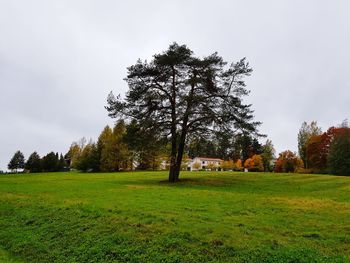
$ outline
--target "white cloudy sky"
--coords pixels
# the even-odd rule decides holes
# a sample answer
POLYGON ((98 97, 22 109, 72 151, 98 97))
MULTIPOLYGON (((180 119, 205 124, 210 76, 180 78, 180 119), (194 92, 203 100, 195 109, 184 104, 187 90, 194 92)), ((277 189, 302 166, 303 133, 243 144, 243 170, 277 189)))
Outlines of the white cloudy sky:
POLYGON ((102 0, 98 1, 0 0, 0 169, 4 170, 13 153, 20 148, 27 157, 34 149, 42 155, 50 151, 66 152, 71 142, 84 136, 95 138, 106 124, 112 124, 104 108, 107 94, 112 90, 116 93, 124 93, 127 87, 123 79, 126 74, 126 67, 134 63, 138 58, 150 59, 152 55, 166 49, 171 42, 186 44, 200 56, 217 51, 228 61, 235 61, 243 57, 247 58, 254 70, 253 74, 247 81, 251 94, 246 101, 253 103, 256 119, 263 122, 261 129, 273 142, 278 152, 286 149, 297 150, 297 133, 303 121, 317 120, 323 129, 339 123, 350 116, 350 18, 349 14, 350 4, 349 0, 307 0, 243 1, 223 0, 209 1, 197 0, 167 1, 114 1, 102 0))

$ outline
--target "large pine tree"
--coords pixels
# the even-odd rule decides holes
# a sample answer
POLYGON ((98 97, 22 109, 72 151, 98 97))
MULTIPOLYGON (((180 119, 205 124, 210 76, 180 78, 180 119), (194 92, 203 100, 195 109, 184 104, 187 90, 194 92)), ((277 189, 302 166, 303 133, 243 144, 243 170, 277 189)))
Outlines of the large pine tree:
POLYGON ((178 181, 186 140, 190 136, 205 136, 219 130, 229 131, 233 133, 238 130, 244 130, 250 133, 257 132, 256 128, 261 123, 253 121, 253 112, 249 105, 243 104, 242 97, 248 94, 243 78, 250 75, 252 71, 245 59, 229 65, 216 53, 203 58, 196 57, 187 46, 174 43, 164 53, 155 55, 151 62, 139 60, 135 65, 129 67, 126 80, 129 88, 125 98, 116 97, 111 93, 108 97, 108 104, 106 108, 112 118, 127 118, 136 120, 145 130, 161 134, 169 138, 171 143, 171 152, 169 178, 170 182, 178 181))

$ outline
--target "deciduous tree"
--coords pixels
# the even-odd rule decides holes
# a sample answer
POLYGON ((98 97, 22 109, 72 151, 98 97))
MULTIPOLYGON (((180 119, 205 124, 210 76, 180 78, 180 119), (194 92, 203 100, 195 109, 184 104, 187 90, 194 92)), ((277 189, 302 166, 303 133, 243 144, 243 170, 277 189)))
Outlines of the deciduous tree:
POLYGON ((247 159, 244 164, 244 167, 248 169, 249 171, 256 172, 260 172, 264 171, 263 160, 261 156, 259 155, 253 155, 252 157, 247 159))
POLYGON ((99 167, 100 163, 99 156, 96 144, 91 140, 85 146, 82 151, 77 164, 77 169, 87 172, 88 171, 95 171, 93 172, 99 171, 99 167))
POLYGON ((235 165, 233 161, 234 160, 227 160, 223 161, 223 162, 221 166, 224 171, 233 170, 235 165))
POLYGON ((197 170, 201 169, 201 164, 198 162, 196 162, 192 164, 192 168, 195 170, 197 170))
POLYGON ((276 162, 275 171, 276 172, 283 172, 287 173, 291 172, 293 173, 299 168, 303 168, 303 162, 296 154, 291 151, 287 150, 288 151, 281 152, 276 162))
POLYGON ((328 130, 320 135, 312 136, 309 140, 306 147, 307 159, 309 168, 312 168, 315 172, 319 172, 326 173, 328 165, 327 161, 331 143, 337 135, 341 133, 348 128, 342 127, 330 127, 328 130))
POLYGON ((124 121, 120 120, 116 124, 113 130, 108 126, 104 129, 99 138, 98 146, 101 152, 100 167, 101 171, 108 172, 123 170, 127 169, 129 167, 128 162, 130 160, 129 156, 130 156, 127 146, 123 140, 123 137, 126 131, 126 127, 124 121))
POLYGON ((243 169, 243 167, 241 159, 238 159, 235 163, 234 170, 237 171, 242 171, 243 169))
POLYGON ((319 127, 318 126, 316 121, 312 121, 309 125, 307 122, 303 122, 298 134, 298 149, 300 158, 303 160, 305 168, 309 168, 308 162, 307 149, 307 144, 308 144, 311 137, 317 136, 321 134, 322 132, 321 128, 319 127))

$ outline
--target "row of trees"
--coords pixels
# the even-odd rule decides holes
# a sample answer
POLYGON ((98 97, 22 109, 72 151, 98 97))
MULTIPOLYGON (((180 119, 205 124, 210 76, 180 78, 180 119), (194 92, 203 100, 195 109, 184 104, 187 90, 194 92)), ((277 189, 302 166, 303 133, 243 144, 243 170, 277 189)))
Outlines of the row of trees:
POLYGON ((161 158, 166 153, 166 143, 157 137, 157 135, 152 133, 143 133, 138 125, 134 121, 127 125, 122 119, 116 123, 113 129, 107 125, 99 136, 97 142, 90 140, 88 143, 84 138, 77 142, 73 142, 66 156, 70 161, 70 167, 84 171, 95 171, 110 172, 124 170, 131 170, 135 168, 143 170, 158 170, 161 158))
POLYGON ((331 127, 324 133, 315 120, 309 123, 303 122, 298 134, 298 148, 299 156, 288 150, 280 153, 276 161, 274 172, 288 172, 311 173, 327 173, 339 175, 346 175, 350 176, 350 128, 346 119, 343 123, 336 127, 331 127))
MULTIPOLYGON (((150 132, 146 133, 138 125, 134 120, 128 124, 121 120, 117 122, 113 128, 106 126, 99 136, 97 142, 92 141, 88 141, 84 138, 71 144, 69 150, 64 156, 51 152, 42 158, 35 152, 30 155, 26 162, 23 154, 19 151, 14 155, 8 166, 13 172, 20 168, 30 172, 55 171, 67 170, 71 168, 83 171, 108 172, 137 169, 142 170, 156 170, 160 169, 162 160, 170 163, 169 153, 171 148, 169 142, 155 133, 150 132)), ((274 156, 274 149, 271 141, 268 139, 264 145, 260 144, 257 139, 248 134, 240 134, 236 136, 229 137, 228 134, 218 133, 214 133, 213 136, 205 138, 194 138, 187 143, 185 147, 184 159, 191 158, 198 156, 220 158, 225 160, 220 168, 224 170, 234 170, 241 171, 245 167, 253 171, 271 171, 272 168, 270 163, 274 156), (247 159, 257 156, 262 157, 263 163, 263 169, 256 169, 248 165, 244 165, 247 159)), ((181 169, 186 169, 187 163, 183 161, 181 169)), ((162 168, 169 169, 169 165, 162 168)))
POLYGON ((24 156, 21 151, 17 151, 13 156, 10 161, 7 168, 13 172, 18 172, 18 170, 24 170, 32 173, 43 172, 48 172, 63 171, 67 169, 67 165, 65 160, 62 154, 51 152, 41 158, 37 152, 34 152, 29 156, 27 162, 24 156))
MULTIPOLYGON (((171 147, 170 142, 156 133, 150 132, 146 132, 134 121, 128 124, 122 120, 118 121, 113 129, 108 126, 105 127, 98 138, 97 143, 91 140, 88 142, 84 138, 77 142, 73 142, 66 156, 69 160, 72 168, 84 171, 99 171, 106 172, 137 169, 142 170, 156 170, 160 169, 161 162, 166 161, 170 164, 170 157, 171 147)), ((271 161, 274 157, 275 152, 271 141, 267 140, 265 144, 261 145, 257 139, 247 134, 229 137, 227 134, 219 133, 214 133, 214 135, 208 138, 200 138, 196 137, 189 141, 185 146, 183 157, 185 159, 200 156, 226 159, 221 168, 225 170, 242 170, 245 160, 255 155, 261 155, 263 162, 263 170, 267 171, 271 171, 271 161)), ((183 162, 181 168, 186 168, 187 164, 183 162)))
POLYGON ((254 115, 250 104, 243 103, 243 98, 249 94, 244 79, 252 74, 252 69, 245 58, 233 63, 227 63, 216 52, 205 57, 198 57, 185 45, 179 45, 173 42, 167 50, 159 54, 154 55, 150 62, 138 60, 136 64, 129 67, 126 79, 129 89, 124 99, 109 93, 106 108, 110 117, 117 119, 117 124, 114 129, 106 128, 96 143, 92 142, 81 144, 77 143, 72 145, 67 157, 71 159, 72 166, 82 170, 116 171, 129 168, 136 158, 141 168, 155 167, 159 151, 165 151, 169 157, 169 182, 175 182, 179 180, 179 173, 182 166, 182 160, 186 158, 186 152, 190 155, 199 155, 202 150, 195 146, 197 140, 205 139, 210 140, 214 137, 224 137, 217 146, 214 153, 205 155, 218 155, 222 158, 231 157, 236 160, 239 155, 243 162, 254 154, 249 151, 251 142, 248 135, 259 136, 258 127, 261 123, 254 120, 254 115), (234 137, 234 143, 240 140, 241 148, 234 147, 235 151, 231 153, 227 144, 232 143, 234 137), (192 152, 186 150, 189 145, 193 145, 192 152), (128 125, 122 124, 127 119, 128 125))
POLYGON ((322 132, 321 128, 318 127, 316 122, 312 122, 308 125, 305 121, 298 133, 298 143, 299 153, 304 162, 304 167, 308 172, 323 173, 330 173, 340 175, 350 175, 350 128, 348 122, 345 120, 342 124, 337 127, 330 127, 326 132, 322 132))

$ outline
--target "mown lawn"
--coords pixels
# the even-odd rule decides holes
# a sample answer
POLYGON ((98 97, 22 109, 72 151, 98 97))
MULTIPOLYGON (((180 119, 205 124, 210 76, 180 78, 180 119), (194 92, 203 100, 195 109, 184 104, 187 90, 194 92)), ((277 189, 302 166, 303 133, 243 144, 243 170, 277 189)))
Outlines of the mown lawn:
POLYGON ((350 262, 350 178, 322 175, 274 174, 219 172, 189 172, 181 174, 182 182, 172 185, 166 182, 167 172, 144 172, 99 174, 65 173, 14 175, 0 176, 0 261, 9 262, 190 262, 350 262))

